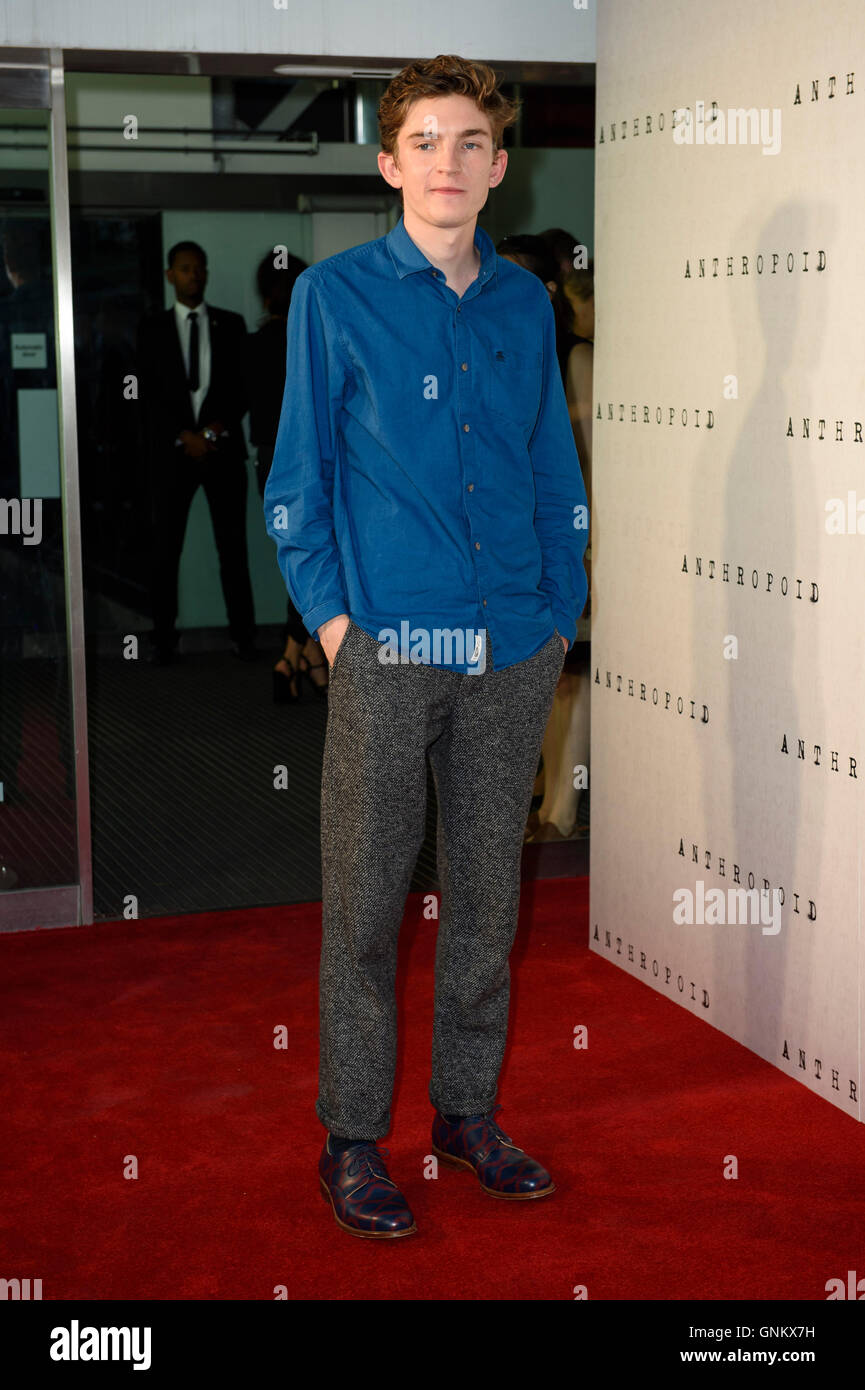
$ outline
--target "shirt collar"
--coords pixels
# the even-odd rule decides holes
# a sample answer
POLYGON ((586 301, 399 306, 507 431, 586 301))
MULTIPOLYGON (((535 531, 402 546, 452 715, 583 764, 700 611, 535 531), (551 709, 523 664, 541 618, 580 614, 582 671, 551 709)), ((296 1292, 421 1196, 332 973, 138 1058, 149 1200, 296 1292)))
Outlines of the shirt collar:
MULTIPOLYGON (((415 271, 429 269, 432 264, 408 234, 404 224, 404 214, 401 214, 398 222, 385 238, 399 279, 415 271)), ((478 278, 481 284, 497 274, 497 253, 492 239, 486 231, 476 224, 474 238, 474 245, 481 253, 481 263, 478 278)))
POLYGON ((203 299, 201 303, 195 310, 183 304, 179 300, 175 300, 174 308, 178 317, 183 320, 187 319, 190 313, 194 312, 198 313, 202 317, 207 314, 207 307, 206 303, 203 299))

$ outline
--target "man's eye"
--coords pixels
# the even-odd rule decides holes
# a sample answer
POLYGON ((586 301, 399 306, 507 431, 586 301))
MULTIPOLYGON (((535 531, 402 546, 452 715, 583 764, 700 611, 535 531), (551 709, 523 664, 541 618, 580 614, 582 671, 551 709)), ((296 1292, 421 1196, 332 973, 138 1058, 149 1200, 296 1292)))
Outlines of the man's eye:
MULTIPOLYGON (((431 147, 433 142, 424 142, 416 147, 417 149, 422 150, 431 147)), ((478 142, 471 141, 467 141, 463 144, 469 145, 475 148, 480 148, 478 142)))

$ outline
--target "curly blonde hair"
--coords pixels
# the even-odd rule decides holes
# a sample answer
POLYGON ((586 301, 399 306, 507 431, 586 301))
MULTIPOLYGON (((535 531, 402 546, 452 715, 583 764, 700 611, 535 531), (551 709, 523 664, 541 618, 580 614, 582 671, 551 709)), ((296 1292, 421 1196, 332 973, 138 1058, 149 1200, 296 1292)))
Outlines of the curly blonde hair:
POLYGON ((495 72, 486 64, 472 62, 452 54, 413 62, 400 71, 390 82, 379 103, 378 120, 382 150, 396 159, 398 136, 412 104, 423 97, 439 97, 455 94, 468 96, 489 119, 492 132, 494 152, 500 148, 504 129, 516 122, 521 102, 507 98, 499 89, 495 72))

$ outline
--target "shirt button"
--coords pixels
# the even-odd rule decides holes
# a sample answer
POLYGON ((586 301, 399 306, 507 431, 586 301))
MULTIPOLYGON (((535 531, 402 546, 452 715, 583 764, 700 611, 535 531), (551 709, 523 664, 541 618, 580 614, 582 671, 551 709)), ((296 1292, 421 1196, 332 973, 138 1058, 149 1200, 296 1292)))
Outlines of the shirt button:
POLYGON ((468 370, 468 364, 464 362, 461 364, 461 368, 464 372, 468 370))
POLYGON ((467 485, 467 491, 472 492, 474 488, 474 485, 475 484, 471 483, 467 485))
POLYGON ((469 432, 470 428, 469 424, 464 424, 463 428, 464 432, 469 432))
POLYGON ((487 600, 484 598, 482 602, 483 602, 483 606, 487 606, 487 600))
POLYGON ((480 542, 476 541, 475 544, 475 549, 479 551, 481 547, 480 542))

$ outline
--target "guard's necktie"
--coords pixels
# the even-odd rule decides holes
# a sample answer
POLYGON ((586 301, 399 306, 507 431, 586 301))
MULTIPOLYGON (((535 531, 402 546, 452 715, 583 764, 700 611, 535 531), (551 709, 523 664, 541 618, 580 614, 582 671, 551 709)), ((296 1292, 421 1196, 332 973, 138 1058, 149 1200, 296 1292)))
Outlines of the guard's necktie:
POLYGON ((199 387, 199 342, 197 314, 193 312, 188 315, 190 326, 188 385, 191 392, 197 391, 199 387))

